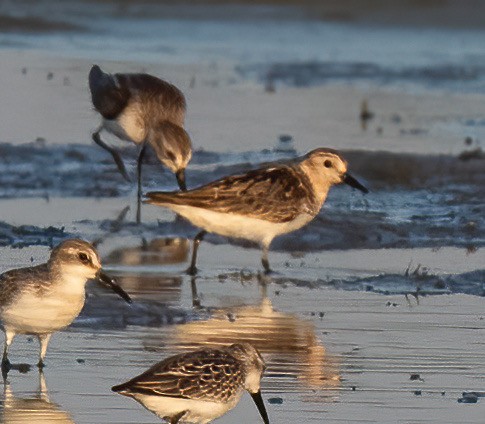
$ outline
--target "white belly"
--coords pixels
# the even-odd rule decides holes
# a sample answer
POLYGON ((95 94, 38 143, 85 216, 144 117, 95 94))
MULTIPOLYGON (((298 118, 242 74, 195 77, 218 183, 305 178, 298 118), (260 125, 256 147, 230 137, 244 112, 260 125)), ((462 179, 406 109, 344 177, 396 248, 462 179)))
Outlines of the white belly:
POLYGON ((76 290, 67 292, 53 291, 41 297, 31 292, 27 292, 19 296, 13 303, 2 309, 0 316, 5 327, 14 332, 20 334, 34 334, 49 333, 57 331, 69 325, 78 315, 83 307, 85 298, 84 285, 82 285, 82 290, 76 290))
POLYGON ((144 142, 146 138, 146 130, 143 117, 140 109, 135 105, 128 105, 118 117, 114 120, 103 120, 103 127, 107 130, 121 139, 134 142, 138 144, 144 142))
POLYGON ((183 422, 198 424, 206 424, 223 415, 230 410, 235 407, 239 400, 241 395, 237 397, 230 402, 226 403, 221 403, 189 399, 182 399, 162 396, 136 395, 135 399, 143 405, 147 409, 154 413, 161 418, 175 416, 183 411, 187 411, 180 421, 183 422))
POLYGON ((228 237, 240 238, 250 240, 262 245, 269 245, 274 237, 294 231, 300 228, 312 220, 313 216, 306 214, 299 215, 295 220, 283 223, 275 223, 259 219, 246 217, 242 215, 221 213, 194 207, 179 205, 168 205, 166 206, 188 219, 191 223, 208 231, 228 237))

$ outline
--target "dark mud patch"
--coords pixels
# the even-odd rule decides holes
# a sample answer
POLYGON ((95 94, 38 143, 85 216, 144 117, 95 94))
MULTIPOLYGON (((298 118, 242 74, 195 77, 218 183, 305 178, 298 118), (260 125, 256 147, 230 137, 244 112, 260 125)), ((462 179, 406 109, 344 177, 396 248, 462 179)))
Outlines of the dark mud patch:
POLYGON ((29 225, 14 226, 0 221, 0 246, 9 246, 13 248, 21 248, 34 245, 41 245, 53 247, 64 239, 69 238, 70 234, 65 232, 63 228, 56 228, 51 226, 47 227, 40 227, 29 225))
MULTIPOLYGON (((472 252, 485 246, 485 161, 481 158, 464 161, 452 156, 419 155, 368 151, 348 151, 343 153, 348 160, 351 173, 370 189, 370 194, 364 195, 343 184, 332 189, 321 212, 310 224, 298 231, 274 240, 272 249, 287 251, 318 251, 323 249, 376 248, 399 248, 456 246, 465 248, 472 252)), ((55 197, 126 197, 135 190, 134 177, 132 183, 126 182, 118 173, 110 155, 93 145, 48 146, 40 143, 18 146, 0 143, 0 198, 55 197)), ((281 152, 274 149, 258 152, 236 153, 219 153, 196 151, 187 173, 189 187, 195 187, 229 174, 244 172, 266 162, 295 156, 294 150, 281 152)), ((137 225, 116 217, 99 221, 87 218, 80 223, 94 229, 99 228, 100 237, 115 232, 124 235, 140 234, 151 240, 155 233, 192 238, 197 230, 183 220, 148 222, 137 225)), ((11 227, 4 223, 0 228, 0 244, 7 245, 49 244, 66 236, 62 229, 23 227, 11 227)), ((175 178, 152 157, 144 168, 143 186, 145 190, 175 190, 175 178)), ((123 156, 133 166, 136 156, 136 148, 122 149, 123 156)), ((226 238, 210 235, 206 239, 213 243, 227 243, 226 238)), ((252 246, 245 241, 230 241, 245 246, 252 246)), ((0 213, 0 219, 7 223, 9 218, 0 213)))
POLYGON ((417 298, 421 296, 437 294, 450 294, 457 293, 481 296, 485 296, 485 269, 460 274, 446 275, 416 274, 412 275, 386 274, 370 277, 345 280, 332 280, 323 282, 323 285, 345 290, 369 291, 388 295, 393 294, 403 294, 407 295, 412 294, 417 298))
POLYGON ((0 33, 40 33, 63 32, 67 32, 78 31, 84 29, 83 27, 77 24, 53 20, 48 20, 41 17, 29 16, 18 16, 0 15, 0 33))
MULTIPOLYGON (((412 272, 407 271, 400 274, 388 273, 366 277, 331 278, 325 279, 305 279, 275 275, 270 277, 248 272, 244 274, 244 280, 242 280, 241 273, 232 273, 219 276, 220 279, 242 282, 258 282, 266 284, 270 283, 285 288, 289 285, 311 289, 317 289, 325 287, 330 287, 338 290, 371 292, 386 295, 406 295, 410 301, 410 295, 419 302, 419 297, 430 295, 455 294, 466 294, 485 297, 485 269, 480 269, 469 272, 454 274, 434 274, 425 268, 418 267, 412 272)), ((400 306, 395 303, 390 303, 386 306, 400 306)), ((325 313, 319 312, 320 319, 324 317, 325 313)), ((279 296, 282 290, 277 290, 279 296)))
POLYGON ((338 81, 349 82, 363 81, 370 82, 380 85, 392 84, 398 82, 409 82, 432 88, 443 88, 463 90, 463 83, 467 83, 470 90, 480 89, 480 85, 485 78, 485 67, 480 64, 469 63, 463 64, 446 63, 423 66, 395 67, 383 66, 373 63, 359 62, 308 61, 304 62, 277 62, 269 64, 259 64, 241 65, 235 68, 243 78, 256 79, 267 86, 277 84, 298 87, 305 87, 338 82, 338 81))
MULTIPOLYGON (((0 198, 31 197, 45 197, 59 195, 79 197, 111 197, 124 196, 132 190, 134 185, 123 180, 109 154, 96 146, 90 145, 56 145, 50 146, 38 142, 20 145, 13 145, 6 143, 0 143, 0 198)), ((471 190, 478 189, 485 193, 485 160, 482 155, 466 155, 466 159, 449 155, 424 155, 375 151, 343 151, 352 172, 364 178, 371 190, 388 188, 397 189, 443 189, 452 184, 466 186, 471 190)), ((277 145, 274 149, 266 149, 259 152, 229 153, 217 153, 200 150, 195 151, 187 173, 190 186, 194 187, 229 174, 243 172, 271 161, 295 157, 296 151, 292 149, 282 151, 277 145)), ((175 180, 172 174, 161 166, 153 155, 147 155, 147 163, 144 167, 144 186, 148 189, 159 187, 175 190, 175 180)), ((137 155, 136 148, 129 146, 119 149, 135 180, 135 163, 137 155)))

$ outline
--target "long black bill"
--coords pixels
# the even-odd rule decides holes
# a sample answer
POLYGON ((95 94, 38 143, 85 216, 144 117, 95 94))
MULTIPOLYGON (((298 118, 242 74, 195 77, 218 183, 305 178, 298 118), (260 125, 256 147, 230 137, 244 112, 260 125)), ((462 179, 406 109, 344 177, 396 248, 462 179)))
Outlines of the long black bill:
POLYGON ((346 173, 343 178, 343 182, 354 188, 355 188, 365 193, 368 193, 369 191, 367 188, 360 183, 353 177, 350 174, 346 173))
POLYGON ((260 391, 256 392, 258 393, 251 393, 251 397, 252 397, 265 424, 269 424, 269 420, 260 391))
POLYGON ((179 186, 182 191, 186 191, 187 190, 186 186, 185 173, 185 169, 181 169, 177 171, 175 175, 179 186))
POLYGON ((96 278, 101 284, 110 289, 117 294, 128 303, 132 303, 132 301, 129 295, 117 284, 115 280, 103 272, 102 271, 98 271, 96 278))

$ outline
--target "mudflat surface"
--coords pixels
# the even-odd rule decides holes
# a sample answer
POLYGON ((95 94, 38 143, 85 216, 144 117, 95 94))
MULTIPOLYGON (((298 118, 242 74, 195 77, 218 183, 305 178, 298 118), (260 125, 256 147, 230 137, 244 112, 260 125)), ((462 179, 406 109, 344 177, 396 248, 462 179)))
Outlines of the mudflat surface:
MULTIPOLYGON (((95 242, 105 267, 136 300, 131 307, 91 283, 84 310, 72 326, 52 337, 43 378, 35 369, 10 372, 0 404, 2 423, 153 423, 161 421, 133 401, 111 392, 110 387, 133 377, 166 356, 203 346, 248 341, 257 345, 269 365, 261 385, 271 423, 482 423, 485 415, 484 285, 485 281, 485 159, 484 34, 480 2, 380 2, 312 2, 273 1, 262 4, 197 2, 190 6, 161 2, 74 2, 7 2, 0 9, 0 271, 45 262, 52 246, 71 236, 95 242), (143 205, 141 225, 135 224, 136 198, 134 184, 123 181, 110 157, 90 140, 100 121, 91 106, 86 75, 94 62, 109 72, 149 72, 180 86, 188 100, 186 127, 194 143, 194 155, 186 174, 191 188, 223 176, 254 169, 262 163, 291 158, 317 147, 336 147, 348 161, 350 172, 371 190, 367 196, 343 186, 333 188, 320 214, 306 228, 273 241, 269 259, 276 273, 270 277, 260 276, 260 250, 247 243, 211 235, 201 244, 197 279, 186 275, 195 228, 159 207, 143 205), (366 121, 358 119, 365 101, 373 117, 366 121)), ((174 190, 175 178, 148 155, 143 181, 144 190, 174 190)), ((261 418, 248 395, 218 423, 257 423, 261 418)), ((12 362, 34 364, 37 356, 36 341, 18 336, 11 350, 12 362)), ((132 178, 135 174, 136 148, 103 133, 105 140, 119 148, 132 178)))

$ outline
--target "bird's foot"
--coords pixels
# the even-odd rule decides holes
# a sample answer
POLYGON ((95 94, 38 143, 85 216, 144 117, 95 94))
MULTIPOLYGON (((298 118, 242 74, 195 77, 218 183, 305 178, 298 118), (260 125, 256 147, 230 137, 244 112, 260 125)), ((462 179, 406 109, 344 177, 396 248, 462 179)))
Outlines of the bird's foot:
POLYGON ((198 271, 197 267, 191 265, 191 266, 186 269, 186 274, 190 276, 196 276, 198 272, 198 271))
POLYGON ((9 360, 7 359, 3 359, 1 365, 2 374, 3 373, 7 373, 11 370, 12 366, 9 360))

